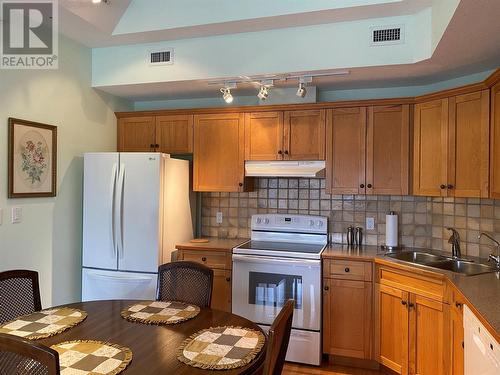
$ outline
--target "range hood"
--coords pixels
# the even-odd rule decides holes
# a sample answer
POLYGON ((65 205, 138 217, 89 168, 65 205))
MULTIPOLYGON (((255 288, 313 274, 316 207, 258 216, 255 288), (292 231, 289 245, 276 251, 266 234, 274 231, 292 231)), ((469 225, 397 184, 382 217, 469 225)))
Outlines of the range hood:
POLYGON ((325 161, 245 161, 245 175, 248 177, 305 177, 314 178, 325 177, 325 161))

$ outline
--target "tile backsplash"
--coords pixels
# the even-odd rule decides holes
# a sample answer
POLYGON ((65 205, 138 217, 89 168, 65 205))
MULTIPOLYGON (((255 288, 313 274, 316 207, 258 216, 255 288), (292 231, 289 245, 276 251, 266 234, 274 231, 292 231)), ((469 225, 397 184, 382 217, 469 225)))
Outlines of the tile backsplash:
POLYGON ((451 245, 447 243, 450 233, 446 228, 453 227, 457 229, 462 239, 462 255, 486 257, 494 250, 488 239, 477 240, 478 234, 482 231, 493 233, 496 239, 500 241, 500 200, 469 198, 441 198, 406 196, 336 195, 325 194, 325 179, 289 178, 258 178, 255 191, 246 193, 202 193, 202 235, 225 238, 250 237, 250 219, 253 214, 262 213, 280 213, 322 215, 329 217, 329 230, 333 242, 346 243, 345 232, 349 225, 365 227, 367 217, 375 218, 375 230, 364 230, 364 243, 371 245, 385 245, 385 215, 390 211, 395 211, 399 216, 399 244, 409 247, 429 248, 451 252, 451 245), (222 212, 223 216, 222 224, 216 224, 216 212, 222 212))

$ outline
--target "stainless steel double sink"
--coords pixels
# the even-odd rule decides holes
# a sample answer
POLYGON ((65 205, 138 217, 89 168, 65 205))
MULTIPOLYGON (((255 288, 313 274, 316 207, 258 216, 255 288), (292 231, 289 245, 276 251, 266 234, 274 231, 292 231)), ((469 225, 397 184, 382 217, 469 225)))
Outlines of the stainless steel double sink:
POLYGON ((479 275, 479 274, 495 272, 500 270, 491 266, 466 259, 456 259, 440 255, 419 251, 399 251, 397 252, 386 253, 386 256, 392 258, 406 262, 444 270, 450 271, 468 276, 479 275))

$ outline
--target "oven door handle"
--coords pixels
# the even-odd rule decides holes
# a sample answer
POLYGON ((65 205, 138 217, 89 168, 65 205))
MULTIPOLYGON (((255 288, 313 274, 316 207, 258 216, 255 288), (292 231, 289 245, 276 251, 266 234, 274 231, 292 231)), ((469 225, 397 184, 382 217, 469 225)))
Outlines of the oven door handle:
POLYGON ((276 258, 261 256, 254 256, 237 254, 233 254, 232 257, 233 261, 238 261, 252 263, 262 263, 267 264, 271 263, 280 264, 297 264, 304 265, 321 266, 321 260, 298 259, 286 258, 276 258))

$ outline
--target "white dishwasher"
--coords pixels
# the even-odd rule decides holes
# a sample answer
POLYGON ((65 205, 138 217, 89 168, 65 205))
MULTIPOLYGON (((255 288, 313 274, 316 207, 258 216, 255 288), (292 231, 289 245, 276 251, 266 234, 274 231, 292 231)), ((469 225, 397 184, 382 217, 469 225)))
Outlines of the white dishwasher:
POLYGON ((463 318, 464 326, 464 375, 500 375, 500 345, 489 333, 468 307, 464 304, 464 314, 463 318))

